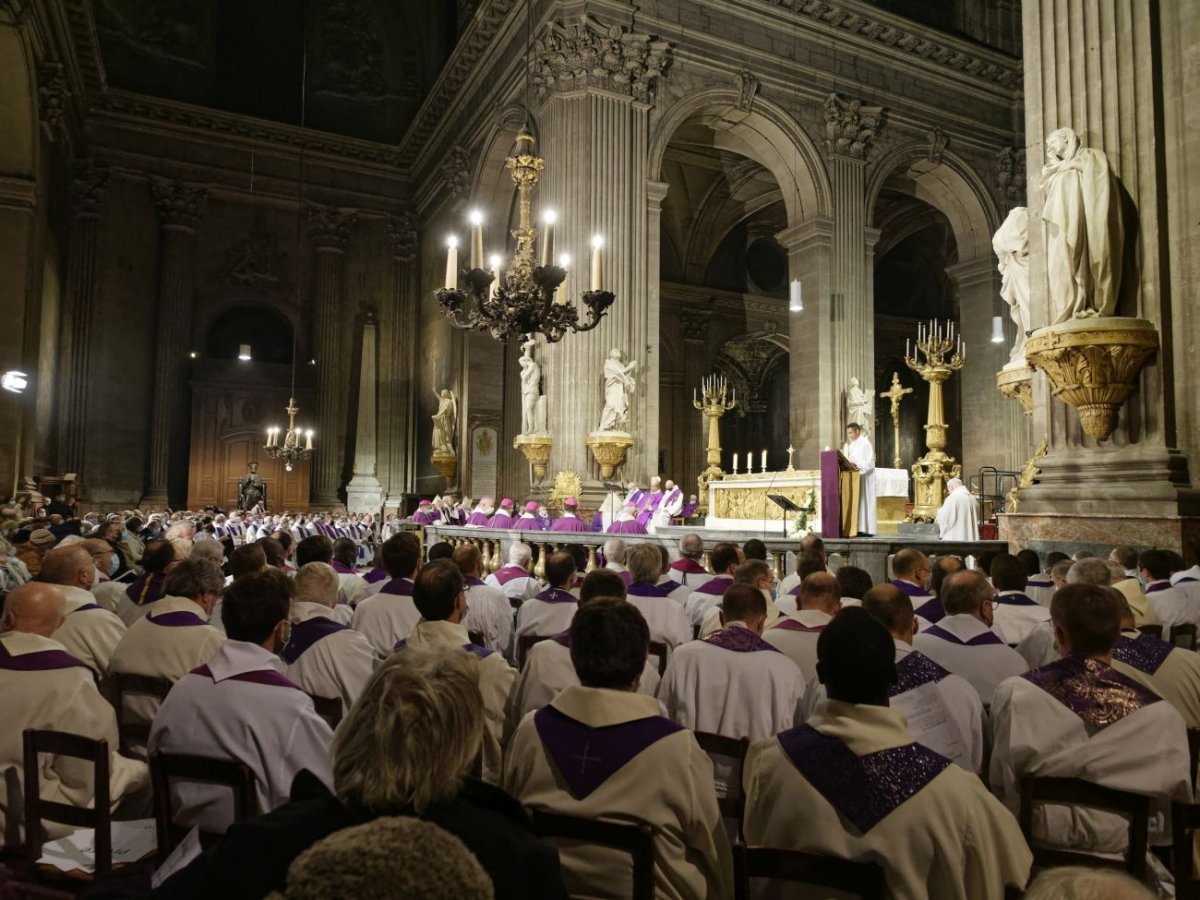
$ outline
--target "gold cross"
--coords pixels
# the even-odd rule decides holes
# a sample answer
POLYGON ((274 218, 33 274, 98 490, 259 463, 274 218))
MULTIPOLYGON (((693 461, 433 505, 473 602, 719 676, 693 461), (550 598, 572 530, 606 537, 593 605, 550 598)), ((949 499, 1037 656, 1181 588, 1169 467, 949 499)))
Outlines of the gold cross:
POLYGON ((900 403, 904 396, 913 392, 913 388, 906 388, 901 385, 898 377, 898 373, 893 372, 892 382, 889 390, 879 394, 880 398, 886 398, 891 400, 891 413, 894 420, 898 420, 900 403))

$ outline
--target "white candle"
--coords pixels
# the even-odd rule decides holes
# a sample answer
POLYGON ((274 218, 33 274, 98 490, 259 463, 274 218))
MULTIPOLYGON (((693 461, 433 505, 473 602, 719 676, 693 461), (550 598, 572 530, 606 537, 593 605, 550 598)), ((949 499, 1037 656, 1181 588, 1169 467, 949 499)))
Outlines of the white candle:
POLYGON ((568 274, 560 285, 556 292, 556 303, 560 305, 564 305, 568 303, 570 299, 569 274, 569 269, 571 262, 571 258, 569 254, 564 253, 559 256, 558 265, 563 269, 568 270, 568 274))
POLYGON ((469 215, 469 220, 472 227, 470 255, 470 269, 483 268, 483 239, 482 226, 483 216, 479 210, 472 210, 469 215))
POLYGON ((732 468, 733 474, 737 474, 738 464, 738 454, 735 452, 733 455, 733 459, 732 468))
POLYGON ((450 290, 454 290, 457 286, 458 253, 457 249, 458 245, 458 241, 456 236, 450 235, 447 240, 447 257, 445 281, 445 289, 450 290))
POLYGON ((767 449, 763 449, 761 456, 761 467, 764 472, 766 471, 767 463, 767 449))
POLYGON ((502 259, 499 254, 494 254, 489 258, 489 263, 494 279, 490 285, 489 296, 494 298, 500 285, 502 259))
POLYGON ((557 218, 556 212, 551 209, 545 211, 543 215, 543 238, 541 260, 541 267, 552 265, 554 258, 554 228, 557 218))
POLYGON ((602 257, 603 235, 596 234, 592 237, 591 282, 591 291, 603 291, 603 270, 602 257))
POLYGON ((906 358, 910 358, 910 339, 906 339, 906 350, 905 354, 906 358))
POLYGON ((306 433, 306 443, 305 450, 313 450, 312 440, 313 436, 313 432, 310 428, 306 433))

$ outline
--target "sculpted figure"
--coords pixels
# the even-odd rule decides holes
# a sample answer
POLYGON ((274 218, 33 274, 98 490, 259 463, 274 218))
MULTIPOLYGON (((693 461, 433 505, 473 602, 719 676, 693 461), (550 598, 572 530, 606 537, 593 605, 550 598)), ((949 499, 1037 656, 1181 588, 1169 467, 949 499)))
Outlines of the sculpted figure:
POLYGON ((1010 361, 1023 360, 1026 334, 1031 328, 1028 250, 1027 211, 1026 207, 1015 207, 993 237, 993 247, 998 259, 998 269, 1002 276, 1000 294, 1010 307, 1011 316, 1017 328, 1017 337, 1010 355, 1010 361))
POLYGON ((454 436, 457 414, 455 394, 449 389, 444 389, 436 393, 438 397, 438 410, 432 417, 434 427, 432 439, 434 453, 452 454, 455 452, 454 443, 454 436))
POLYGON ((637 361, 633 360, 626 364, 622 360, 622 352, 614 347, 605 363, 603 371, 605 388, 605 404, 603 408, 599 428, 600 432, 622 429, 628 424, 629 404, 629 397, 635 389, 636 383, 632 374, 637 366, 637 361))

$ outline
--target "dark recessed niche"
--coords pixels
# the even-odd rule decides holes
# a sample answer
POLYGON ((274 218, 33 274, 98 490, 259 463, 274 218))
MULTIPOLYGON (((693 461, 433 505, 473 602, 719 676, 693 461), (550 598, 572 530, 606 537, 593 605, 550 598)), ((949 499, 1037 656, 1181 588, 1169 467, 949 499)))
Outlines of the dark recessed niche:
POLYGON ((775 292, 783 289, 787 277, 788 263, 786 253, 778 243, 769 238, 759 238, 750 244, 746 253, 746 267, 749 278, 760 290, 767 292, 775 292))

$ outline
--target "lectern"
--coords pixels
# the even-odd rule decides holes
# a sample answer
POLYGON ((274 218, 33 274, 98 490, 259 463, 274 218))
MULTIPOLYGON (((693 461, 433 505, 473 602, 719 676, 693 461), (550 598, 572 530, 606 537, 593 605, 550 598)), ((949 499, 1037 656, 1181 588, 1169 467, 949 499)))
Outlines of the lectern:
POLYGON ((851 537, 857 534, 861 478, 858 469, 839 450, 831 449, 820 452, 821 493, 821 530, 823 538, 851 537))

